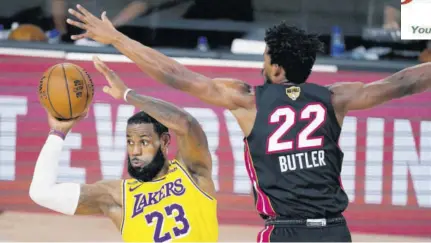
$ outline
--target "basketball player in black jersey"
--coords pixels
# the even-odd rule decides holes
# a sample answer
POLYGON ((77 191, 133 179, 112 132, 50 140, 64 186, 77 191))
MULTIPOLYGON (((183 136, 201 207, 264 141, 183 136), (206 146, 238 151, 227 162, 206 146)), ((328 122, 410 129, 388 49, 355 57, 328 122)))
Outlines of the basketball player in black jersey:
POLYGON ((219 78, 212 79, 196 73, 157 51, 130 39, 116 30, 103 13, 101 19, 96 18, 79 5, 77 10, 69 10, 80 22, 67 19, 68 23, 86 30, 82 35, 72 36, 72 39, 91 38, 102 43, 111 44, 134 62, 151 77, 160 82, 199 98, 204 102, 229 109, 236 118, 244 134, 246 167, 252 182, 257 210, 265 221, 266 227, 258 235, 258 242, 271 241, 309 242, 330 241, 351 241, 351 235, 342 214, 348 204, 348 199, 339 180, 342 167, 343 153, 337 145, 344 117, 348 111, 371 108, 394 99, 426 91, 431 87, 431 63, 419 65, 403 70, 381 80, 366 84, 359 82, 338 83, 325 87, 306 82, 316 59, 316 55, 324 47, 316 36, 282 23, 267 30, 265 40, 267 47, 264 54, 264 84, 253 88, 243 81, 233 79, 219 78))

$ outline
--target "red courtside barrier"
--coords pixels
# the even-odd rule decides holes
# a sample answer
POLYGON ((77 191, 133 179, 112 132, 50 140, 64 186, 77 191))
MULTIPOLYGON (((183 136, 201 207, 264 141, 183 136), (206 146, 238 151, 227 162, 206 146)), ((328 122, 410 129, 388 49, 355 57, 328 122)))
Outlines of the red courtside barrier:
MULTIPOLYGON (((391 102, 378 108, 348 114, 344 124, 340 146, 344 149, 345 155, 342 178, 344 187, 349 196, 351 203, 345 214, 353 232, 431 236, 431 97, 430 92, 391 102)), ((37 86, 43 72, 52 65, 66 61, 65 59, 47 59, 27 57, 0 56, 0 209, 9 210, 49 212, 34 204, 28 197, 28 189, 35 161, 48 132, 45 112, 38 102, 37 86)), ((218 190, 220 223, 263 225, 254 208, 251 190, 243 159, 243 147, 241 132, 229 112, 223 109, 207 105, 190 96, 154 82, 131 63, 108 63, 131 87, 142 93, 164 99, 185 108, 199 120, 207 134, 214 161, 214 176, 218 190)), ((90 62, 78 61, 68 61, 81 65, 90 73, 95 83, 95 100, 88 118, 77 125, 67 139, 67 146, 63 153, 60 180, 91 183, 98 180, 119 178, 127 175, 125 163, 125 121, 134 111, 133 107, 108 97, 101 90, 104 80, 96 71, 90 62)), ((231 77, 241 79, 255 85, 262 83, 260 69, 199 66, 190 66, 194 70, 212 77, 231 77)), ((354 72, 313 72, 309 82, 328 84, 337 81, 357 81, 370 82, 389 75, 382 73, 354 72)), ((175 141, 170 149, 171 157, 176 149, 175 141)))

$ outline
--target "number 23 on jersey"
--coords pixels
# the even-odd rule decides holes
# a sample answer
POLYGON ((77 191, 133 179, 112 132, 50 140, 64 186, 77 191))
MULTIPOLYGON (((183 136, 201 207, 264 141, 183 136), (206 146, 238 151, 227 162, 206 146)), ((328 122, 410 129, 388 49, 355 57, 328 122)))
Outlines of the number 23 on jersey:
POLYGON ((276 130, 270 135, 267 141, 267 153, 287 152, 291 150, 298 149, 315 148, 323 146, 323 136, 316 137, 312 137, 312 134, 324 124, 327 112, 325 107, 319 103, 313 103, 306 105, 300 112, 296 111, 290 106, 284 106, 276 108, 269 116, 269 124, 280 124, 276 130), (297 135, 296 140, 289 140, 281 141, 281 138, 293 128, 297 121, 309 120, 309 122, 297 135))
POLYGON ((153 238, 155 242, 164 242, 169 240, 174 239, 180 238, 188 234, 190 230, 190 226, 189 222, 186 217, 183 207, 180 205, 175 203, 164 207, 164 212, 154 211, 149 213, 145 215, 145 219, 149 227, 155 227, 154 234, 153 238), (164 229, 170 228, 172 227, 168 227, 174 224, 172 230, 164 233, 164 229))

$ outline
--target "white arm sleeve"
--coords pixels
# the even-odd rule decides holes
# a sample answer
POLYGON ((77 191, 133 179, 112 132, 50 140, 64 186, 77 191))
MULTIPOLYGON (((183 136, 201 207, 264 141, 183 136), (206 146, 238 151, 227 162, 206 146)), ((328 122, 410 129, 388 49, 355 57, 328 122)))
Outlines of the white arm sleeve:
POLYGON ((56 135, 49 135, 40 153, 36 163, 32 181, 30 186, 29 193, 30 198, 37 204, 57 212, 69 215, 74 215, 79 201, 81 187, 80 184, 74 183, 64 183, 58 184, 56 183, 60 158, 61 152, 65 141, 56 135))

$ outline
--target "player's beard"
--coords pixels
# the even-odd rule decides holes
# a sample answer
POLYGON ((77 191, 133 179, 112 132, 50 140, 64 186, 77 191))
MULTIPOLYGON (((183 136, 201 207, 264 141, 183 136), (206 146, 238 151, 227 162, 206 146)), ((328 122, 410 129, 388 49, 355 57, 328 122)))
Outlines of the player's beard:
POLYGON ((136 168, 132 166, 131 161, 129 155, 128 158, 128 172, 130 176, 140 181, 147 182, 152 180, 157 176, 164 166, 165 162, 165 157, 160 147, 159 148, 155 156, 150 163, 142 167, 136 168))

